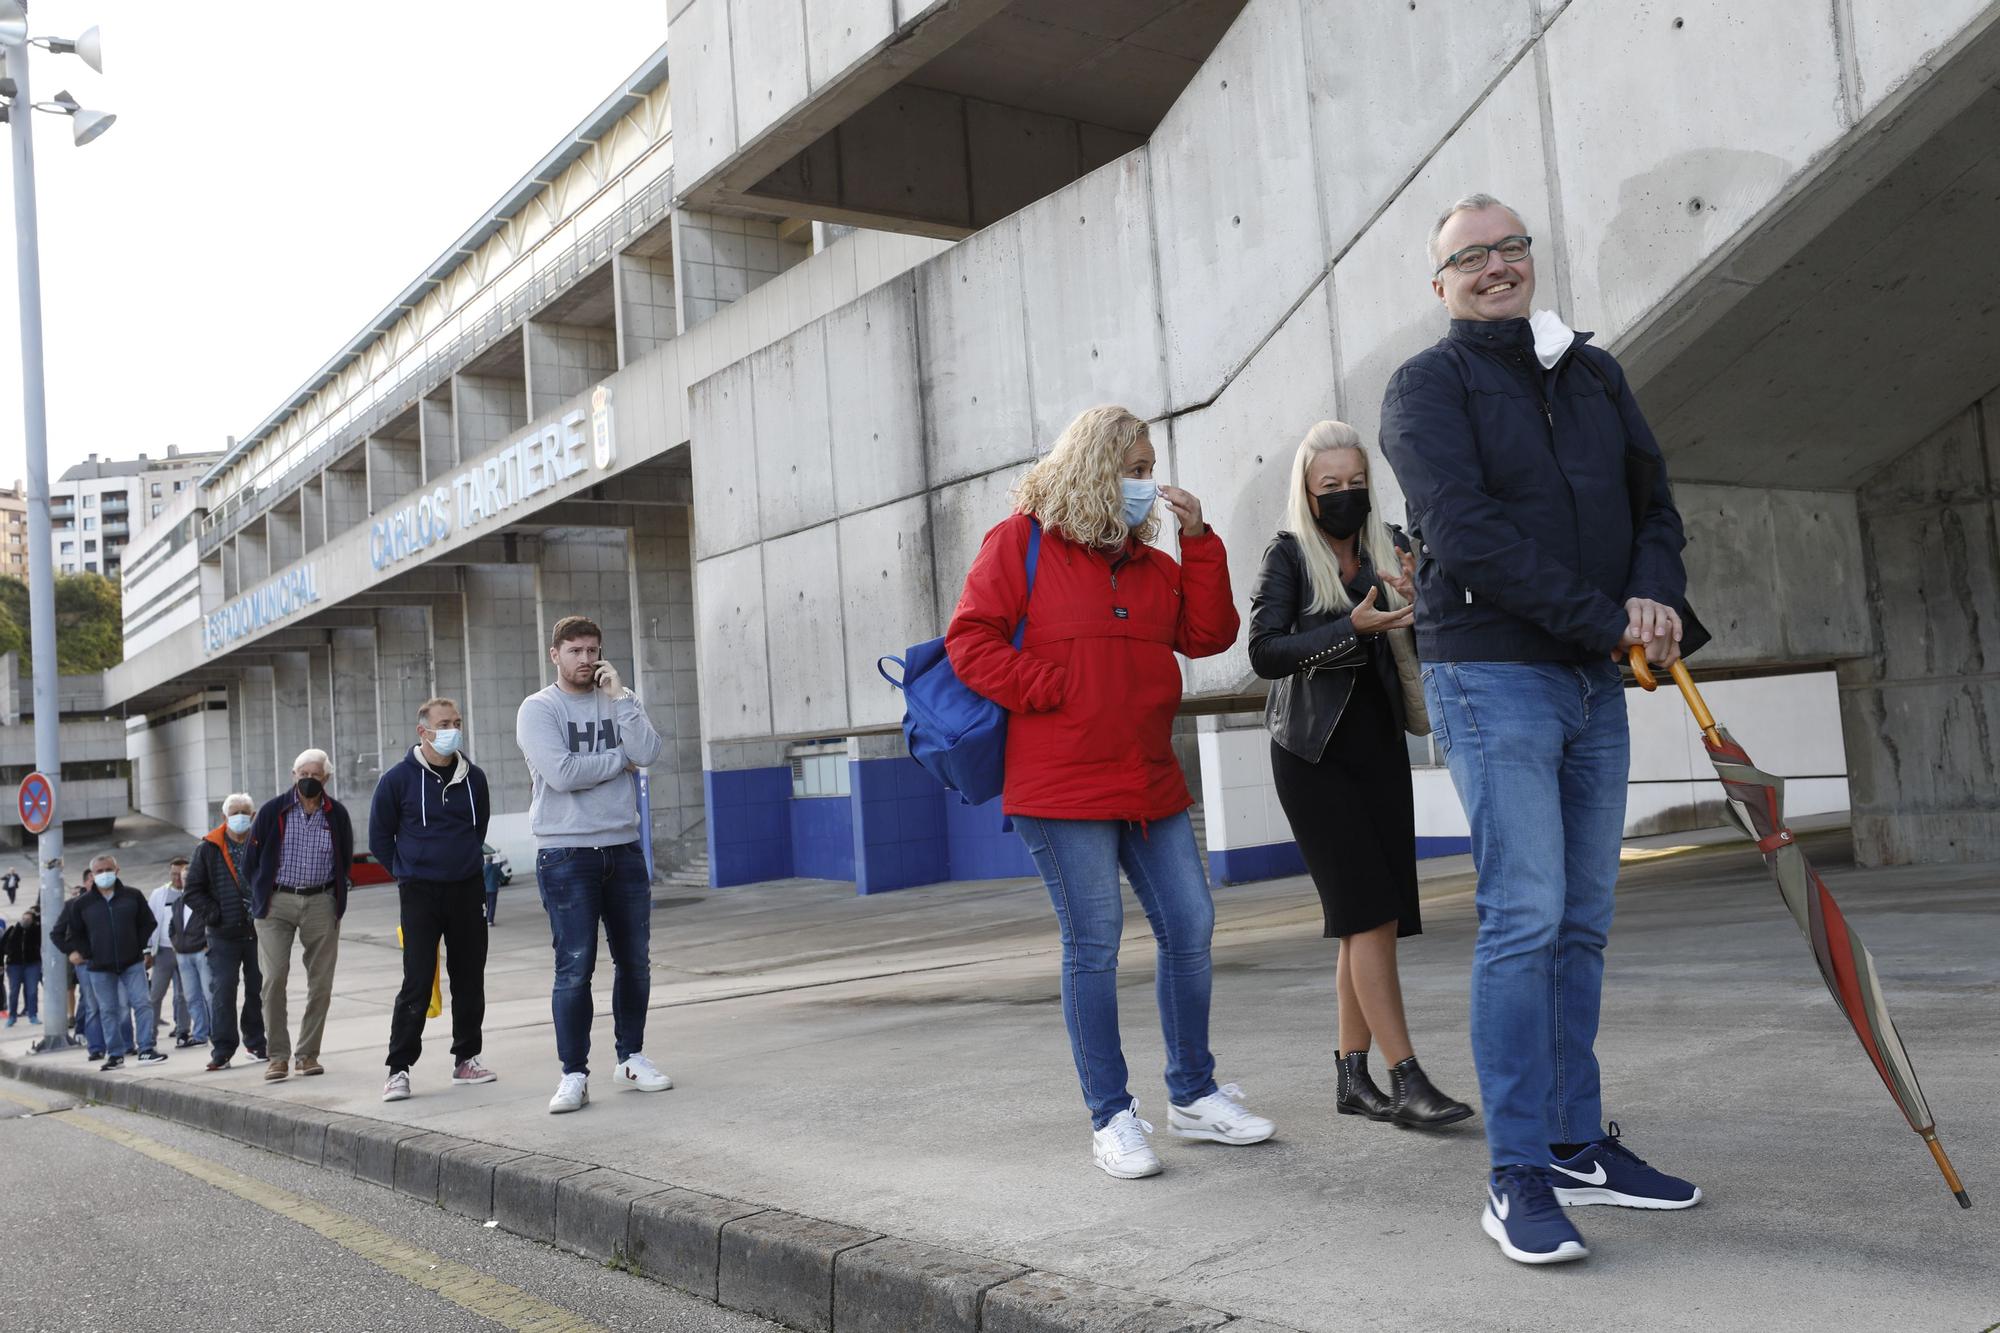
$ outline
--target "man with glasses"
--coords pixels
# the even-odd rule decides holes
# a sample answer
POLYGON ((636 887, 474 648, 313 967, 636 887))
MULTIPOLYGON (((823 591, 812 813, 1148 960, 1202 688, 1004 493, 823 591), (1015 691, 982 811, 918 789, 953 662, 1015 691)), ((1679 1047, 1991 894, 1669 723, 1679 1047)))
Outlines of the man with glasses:
POLYGON ((1492 1166, 1481 1227, 1511 1259, 1531 1264, 1581 1259, 1588 1251, 1561 1206, 1598 1203, 1675 1210, 1701 1201, 1697 1187, 1645 1165, 1604 1122, 1594 1044, 1625 812, 1630 751, 1620 661, 1634 644, 1659 668, 1672 664, 1683 648, 1684 539, 1659 450, 1617 362, 1546 309, 1530 315, 1537 282, 1531 236, 1520 215, 1488 194, 1463 198, 1444 212, 1430 234, 1431 287, 1451 318, 1446 336, 1402 365, 1386 389, 1380 440, 1404 490, 1418 558, 1416 632, 1434 731, 1471 825, 1479 924, 1471 981, 1471 1036, 1492 1166))

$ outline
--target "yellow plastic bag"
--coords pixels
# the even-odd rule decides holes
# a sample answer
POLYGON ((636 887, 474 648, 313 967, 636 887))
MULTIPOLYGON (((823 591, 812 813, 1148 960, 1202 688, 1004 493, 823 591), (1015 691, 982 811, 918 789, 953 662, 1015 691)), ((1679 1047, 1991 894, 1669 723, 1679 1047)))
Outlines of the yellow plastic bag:
MULTIPOLYGON (((439 1017, 442 1012, 441 982, 442 974, 442 942, 438 950, 438 961, 437 968, 434 972, 432 994, 427 1016, 432 1018, 439 1017)), ((403 946, 403 932, 400 925, 397 930, 399 948, 403 946)))

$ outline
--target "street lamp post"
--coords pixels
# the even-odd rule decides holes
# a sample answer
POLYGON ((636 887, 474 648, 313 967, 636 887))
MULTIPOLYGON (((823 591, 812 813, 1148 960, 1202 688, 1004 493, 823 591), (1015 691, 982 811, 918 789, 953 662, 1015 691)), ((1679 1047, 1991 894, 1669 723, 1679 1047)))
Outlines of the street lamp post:
MULTIPOLYGON (((13 169, 27 482, 34 720, 37 768, 48 777, 56 796, 54 818, 37 843, 43 935, 43 1033, 35 1049, 47 1051, 69 1048, 64 958, 51 936, 64 903, 59 680, 55 623, 53 555, 49 489, 36 206, 27 25, 23 0, 0 0, 0 57, 4 57, 4 72, 0 72, 0 114, 9 122, 13 169)), ((72 116, 75 141, 85 144, 109 127, 111 116, 85 111, 64 93, 48 109, 72 116)), ((47 41, 51 50, 72 51, 99 67, 96 31, 74 41, 47 41)))

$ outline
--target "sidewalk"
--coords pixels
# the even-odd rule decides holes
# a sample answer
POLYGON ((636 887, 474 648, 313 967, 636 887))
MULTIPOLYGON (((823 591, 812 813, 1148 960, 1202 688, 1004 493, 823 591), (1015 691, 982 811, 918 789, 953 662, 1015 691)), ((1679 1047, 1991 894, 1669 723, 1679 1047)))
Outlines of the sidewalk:
MULTIPOLYGON (((1577 1215, 1594 1254, 1559 1271, 1528 1271, 1504 1260, 1477 1229, 1485 1156, 1478 1121, 1434 1137, 1332 1115, 1332 956, 1310 885, 1299 878, 1219 890, 1213 1041, 1220 1067, 1281 1130, 1272 1143, 1237 1150, 1168 1137, 1149 943, 1128 930, 1123 985, 1128 1060, 1168 1172, 1152 1181, 1116 1182, 1095 1171, 1056 996, 1054 923, 1038 884, 949 884, 860 899, 842 885, 800 880, 715 892, 664 890, 655 905, 650 1053, 678 1086, 653 1097, 612 1087, 609 1010, 596 1025, 592 1106, 575 1116, 545 1114, 558 1072, 548 1018, 549 934, 527 874, 503 892, 489 967, 486 1059, 501 1081, 474 1089, 449 1086, 448 1017, 434 1020, 410 1102, 379 1102, 389 1005, 399 973, 393 891, 358 890, 346 919, 323 1078, 264 1084, 257 1066, 204 1075, 191 1051, 136 1079, 192 1083, 565 1159, 829 1222, 996 1260, 995 1282, 1020 1266, 1296 1329, 1855 1329, 1982 1330, 2000 1320, 2000 956, 2000 865, 1857 871, 1837 830, 1806 843, 1871 948, 1946 1142, 1979 1206, 1958 1210, 1837 1013, 1757 857, 1746 845, 1669 835, 1628 852, 1601 1039, 1608 1108, 1643 1155, 1698 1179, 1709 1199, 1689 1213, 1643 1214, 1596 1207, 1577 1215)), ((1440 1087, 1473 1101, 1464 994, 1473 923, 1464 859, 1426 865, 1425 935, 1404 942, 1403 977, 1418 1047, 1440 1087)), ((1218 1319, 1119 1324, 1070 1306, 1083 1322, 1008 1327, 1213 1328, 1218 1319)), ((609 961, 601 955, 597 993, 608 1006, 609 961)), ((81 1052, 44 1066, 84 1068, 81 1052)))

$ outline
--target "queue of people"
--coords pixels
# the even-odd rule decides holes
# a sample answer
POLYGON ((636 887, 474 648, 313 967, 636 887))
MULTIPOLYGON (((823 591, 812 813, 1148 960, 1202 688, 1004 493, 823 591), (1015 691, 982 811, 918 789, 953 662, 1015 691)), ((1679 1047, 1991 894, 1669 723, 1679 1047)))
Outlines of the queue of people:
MULTIPOLYGON (((1630 759, 1619 660, 1633 646, 1662 668, 1681 652, 1685 542, 1658 448, 1616 361, 1549 311, 1534 311, 1535 262, 1528 223, 1497 198, 1472 194, 1444 211, 1430 233, 1431 288, 1450 319, 1445 337, 1398 368, 1385 391, 1379 448, 1406 495, 1408 533, 1391 532, 1373 503, 1374 450, 1352 426, 1322 420, 1299 443, 1250 603, 1249 662, 1270 684, 1266 713, 1273 784, 1322 906, 1337 996, 1329 1021, 1337 1113, 1430 1132, 1474 1117, 1474 1108, 1436 1088, 1418 1062, 1397 976, 1398 942, 1422 934, 1407 733, 1433 734, 1470 821, 1479 926, 1471 971, 1471 1041, 1491 1164, 1480 1225, 1510 1259, 1540 1265, 1588 1254, 1565 1206, 1692 1207, 1701 1190, 1644 1162, 1605 1119, 1594 1049, 1630 759), (1387 1090, 1368 1071, 1371 1052, 1386 1063, 1387 1090)), ((1108 405, 1082 412, 1026 475, 974 560, 944 639, 957 677, 1009 714, 1003 807, 1045 882, 1061 944, 1060 1001, 1097 1168, 1125 1180, 1164 1169, 1129 1083, 1116 999, 1125 876, 1153 930, 1170 1134, 1239 1148, 1271 1139, 1278 1127, 1219 1073, 1209 1042, 1214 906, 1171 736, 1186 658, 1225 653, 1240 634, 1225 547, 1195 494, 1161 482, 1146 421, 1108 405), (1171 528, 1180 559, 1155 544, 1171 528)), ((152 901, 121 883, 113 857, 93 861, 92 889, 67 906, 53 936, 79 970, 106 1068, 157 1061, 154 1012, 177 977, 176 1039, 211 1044, 209 1070, 227 1069, 240 1044, 276 1079, 317 1075, 355 843, 350 813, 327 789, 331 761, 316 748, 297 757, 292 788, 257 807, 242 793, 152 901), (295 939, 302 947, 308 999, 294 1047, 285 988, 295 939)), ((663 749, 646 711, 603 655, 599 626, 575 615, 556 622, 547 649, 555 680, 519 705, 515 737, 530 769, 538 883, 556 959, 550 1001, 560 1073, 550 1113, 586 1108, 598 934, 608 941, 617 1084, 650 1093, 673 1085, 645 1054, 652 910, 637 776, 663 749)), ((482 850, 491 813, 486 775, 466 751, 459 705, 440 696, 422 704, 410 750, 383 774, 370 801, 366 845, 397 880, 404 968, 389 1027, 384 1101, 409 1098, 440 957, 450 983, 452 1083, 493 1082, 480 1056, 493 870, 482 850)), ((0 945, 19 991, 17 926, 0 945)))

